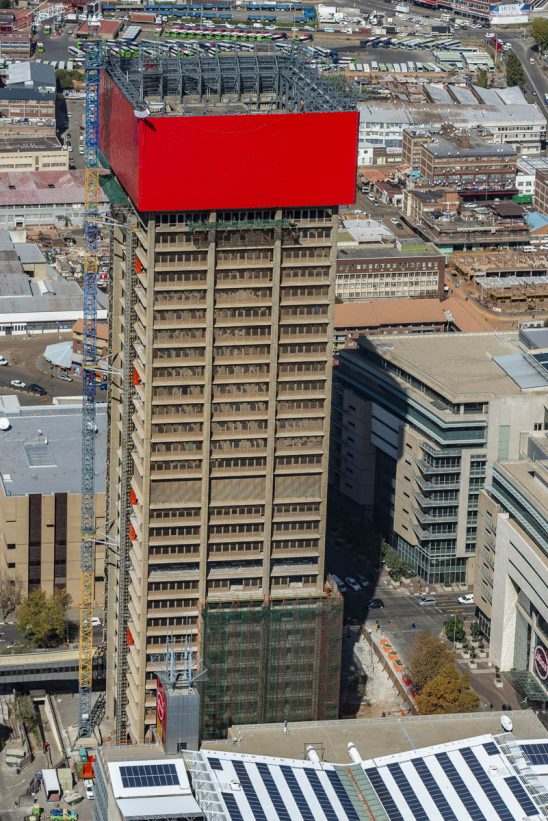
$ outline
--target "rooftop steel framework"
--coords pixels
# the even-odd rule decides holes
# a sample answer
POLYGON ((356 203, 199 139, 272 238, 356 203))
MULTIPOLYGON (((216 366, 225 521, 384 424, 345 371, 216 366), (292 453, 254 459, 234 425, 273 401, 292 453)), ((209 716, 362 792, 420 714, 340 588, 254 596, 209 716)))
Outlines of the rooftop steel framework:
MULTIPOLYGON (((130 102, 137 106, 153 101, 168 102, 178 107, 172 114, 276 112, 334 112, 355 110, 355 102, 350 96, 340 92, 296 55, 277 55, 268 53, 240 54, 213 56, 172 56, 160 48, 153 54, 148 53, 126 58, 108 52, 104 66, 130 102)), ((171 112, 158 110, 158 114, 171 112)))

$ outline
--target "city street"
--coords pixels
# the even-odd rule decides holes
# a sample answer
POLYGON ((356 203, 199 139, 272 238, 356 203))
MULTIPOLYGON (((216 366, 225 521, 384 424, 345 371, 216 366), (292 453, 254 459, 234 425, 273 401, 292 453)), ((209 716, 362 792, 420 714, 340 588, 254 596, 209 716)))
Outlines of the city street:
POLYGON ((539 61, 538 52, 533 47, 533 40, 524 39, 517 34, 504 34, 505 40, 511 43, 513 50, 522 63, 526 75, 531 86, 536 92, 538 96, 531 98, 538 106, 544 115, 548 118, 548 106, 545 102, 545 94, 548 93, 548 81, 546 75, 539 61), (529 62, 533 59, 534 63, 529 62))

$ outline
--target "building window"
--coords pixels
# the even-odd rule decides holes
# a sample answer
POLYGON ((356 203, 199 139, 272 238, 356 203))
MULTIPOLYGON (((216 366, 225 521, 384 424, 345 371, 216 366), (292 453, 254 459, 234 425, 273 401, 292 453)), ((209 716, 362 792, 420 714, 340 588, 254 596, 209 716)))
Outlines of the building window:
POLYGON ((7 549, 9 550, 13 550, 16 548, 16 544, 14 543, 7 543, 7 549))

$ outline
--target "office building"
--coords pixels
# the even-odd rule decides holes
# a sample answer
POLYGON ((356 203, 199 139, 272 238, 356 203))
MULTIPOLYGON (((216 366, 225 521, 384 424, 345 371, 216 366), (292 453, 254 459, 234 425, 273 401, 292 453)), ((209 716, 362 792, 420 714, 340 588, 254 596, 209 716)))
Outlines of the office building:
POLYGON ((476 568, 474 591, 481 629, 489 639, 489 659, 502 670, 511 671, 515 684, 532 705, 545 709, 548 698, 548 436, 548 407, 542 432, 532 433, 524 444, 524 450, 516 461, 496 461, 488 487, 480 494, 478 521, 476 568))
POLYGON ((357 347, 359 337, 363 335, 390 335, 404 333, 428 333, 449 331, 455 329, 452 321, 444 311, 443 304, 439 299, 422 299, 418 300, 400 299, 376 299, 368 301, 335 305, 334 337, 335 350, 357 347))
POLYGON ((541 169, 536 172, 534 193, 533 198, 533 203, 536 209, 543 214, 548 214, 548 170, 541 169))
MULTIPOLYGON (((0 567, 8 576, 22 580, 24 595, 40 589, 50 595, 56 591, 66 591, 71 597, 72 606, 78 607, 80 602, 81 484, 81 403, 56 405, 21 406, 15 395, 0 396, 0 417, 9 423, 8 429, 0 429, 0 567)), ((97 413, 96 507, 97 527, 104 525, 106 456, 106 407, 99 404, 97 413)), ((98 608, 104 604, 104 551, 99 545, 96 553, 95 598, 98 608)))
POLYGON ((548 397, 548 371, 543 371, 515 334, 470 333, 444 334, 421 336, 393 336, 389 340, 361 337, 357 351, 341 351, 333 387, 331 483, 335 497, 383 533, 418 575, 427 583, 460 582, 473 583, 478 497, 496 459, 516 459, 519 454, 521 433, 544 424, 548 397))
POLYGON ((394 246, 360 247, 353 249, 340 248, 337 257, 336 296, 343 301, 361 301, 373 298, 413 298, 442 297, 444 285, 445 258, 433 244, 416 241, 399 242, 394 246))
POLYGON ((356 169, 357 112, 324 81, 292 57, 261 55, 152 61, 143 68, 139 59, 108 62, 101 100, 101 147, 133 205, 131 242, 115 228, 110 352, 123 364, 124 377, 111 379, 109 516, 115 521, 113 538, 120 540, 120 558, 109 593, 109 710, 115 717, 117 738, 138 741, 155 733, 157 673, 165 668, 166 641, 171 634, 179 650, 184 642, 208 671, 201 691, 203 735, 221 735, 236 715, 251 722, 337 716, 342 612, 340 596, 325 581, 324 554, 333 321, 338 205, 353 201, 356 169), (313 171, 331 140, 339 147, 327 174, 313 171))

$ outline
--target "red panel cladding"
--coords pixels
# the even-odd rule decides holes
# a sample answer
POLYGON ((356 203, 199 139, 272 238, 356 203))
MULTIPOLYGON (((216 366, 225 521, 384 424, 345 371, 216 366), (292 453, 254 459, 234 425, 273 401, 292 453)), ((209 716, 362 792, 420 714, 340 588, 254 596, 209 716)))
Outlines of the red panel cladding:
POLYGON ((143 121, 135 118, 131 106, 108 77, 102 100, 101 149, 139 211, 165 211, 290 207, 345 204, 354 202, 357 158, 358 112, 181 116, 152 116, 143 121))
POLYGON ((107 72, 103 71, 101 81, 100 108, 100 123, 99 146, 122 185, 134 203, 137 203, 139 186, 140 150, 139 145, 141 134, 139 120, 133 115, 133 108, 107 72))

